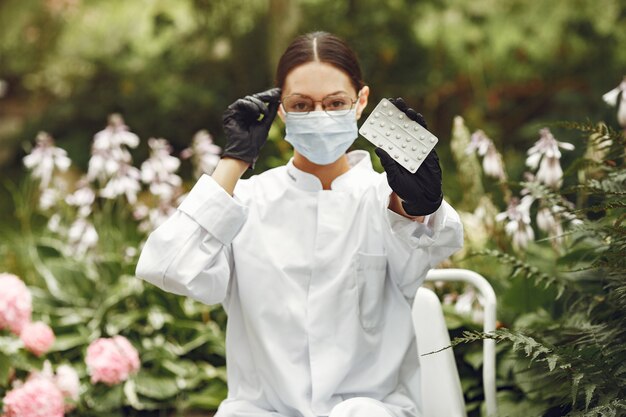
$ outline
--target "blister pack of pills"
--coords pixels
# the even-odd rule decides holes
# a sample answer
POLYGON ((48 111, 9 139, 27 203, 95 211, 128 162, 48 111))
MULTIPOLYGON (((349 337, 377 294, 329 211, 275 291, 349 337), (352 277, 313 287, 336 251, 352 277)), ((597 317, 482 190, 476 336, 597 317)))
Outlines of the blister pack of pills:
POLYGON ((360 134, 376 146, 382 148, 401 165, 413 174, 419 167, 426 157, 438 142, 438 138, 418 123, 410 119, 387 99, 382 99, 359 129, 360 134))

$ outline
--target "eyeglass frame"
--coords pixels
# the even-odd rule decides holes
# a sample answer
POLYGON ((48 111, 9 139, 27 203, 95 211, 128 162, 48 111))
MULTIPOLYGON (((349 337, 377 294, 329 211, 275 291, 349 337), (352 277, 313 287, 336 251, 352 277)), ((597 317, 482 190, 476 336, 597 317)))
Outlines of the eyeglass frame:
MULTIPOLYGON (((296 114, 305 115, 315 111, 315 104, 318 103, 322 104, 322 111, 323 111, 330 115, 337 110, 332 110, 328 111, 324 108, 323 103, 325 99, 334 95, 340 95, 337 93, 332 93, 324 97, 320 100, 314 100, 309 96, 303 94, 295 93, 284 97, 280 99, 280 103, 285 113, 290 114, 296 114), (293 96, 299 96, 310 99, 313 102, 314 106, 313 110, 305 112, 289 112, 287 111, 283 102, 286 99, 293 96)), ((351 103, 350 109, 344 110, 339 110, 337 111, 344 112, 343 114, 347 114, 353 109, 355 105, 359 100, 361 96, 361 92, 360 90, 355 99, 353 99, 348 97, 351 103)))

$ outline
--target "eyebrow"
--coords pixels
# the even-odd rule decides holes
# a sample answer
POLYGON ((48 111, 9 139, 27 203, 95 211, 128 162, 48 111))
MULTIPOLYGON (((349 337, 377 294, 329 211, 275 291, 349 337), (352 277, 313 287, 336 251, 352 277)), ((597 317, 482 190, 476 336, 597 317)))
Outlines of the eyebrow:
MULTIPOLYGON (((345 91, 341 90, 330 93, 324 96, 324 98, 330 96, 340 94, 344 94, 349 95, 349 93, 345 91)), ((293 94, 289 94, 289 96, 295 95, 311 98, 311 97, 305 94, 297 93, 291 93, 293 94)))

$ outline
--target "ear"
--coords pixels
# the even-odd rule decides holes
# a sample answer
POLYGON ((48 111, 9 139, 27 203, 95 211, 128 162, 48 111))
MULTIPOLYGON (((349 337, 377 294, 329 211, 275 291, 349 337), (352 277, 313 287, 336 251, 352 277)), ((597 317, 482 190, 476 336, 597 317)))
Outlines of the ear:
POLYGON ((283 122, 284 124, 285 120, 285 117, 286 115, 284 110, 282 104, 279 104, 278 110, 277 113, 280 118, 283 122))
POLYGON ((362 113, 366 106, 367 106, 370 90, 368 86, 364 86, 360 91, 360 93, 358 101, 356 104, 356 116, 357 120, 360 119, 362 113))

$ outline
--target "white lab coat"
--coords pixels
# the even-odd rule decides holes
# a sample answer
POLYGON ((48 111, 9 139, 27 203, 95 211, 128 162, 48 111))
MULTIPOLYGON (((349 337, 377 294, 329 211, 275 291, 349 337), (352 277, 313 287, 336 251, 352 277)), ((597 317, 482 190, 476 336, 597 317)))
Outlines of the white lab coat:
POLYGON ((217 413, 218 417, 269 416, 317 417, 329 415, 334 407, 345 400, 358 397, 377 400, 396 417, 420 416, 420 390, 419 363, 411 317, 411 302, 427 271, 462 246, 462 226, 456 212, 445 202, 423 225, 400 216, 388 209, 390 190, 385 175, 374 172, 368 152, 355 150, 349 154, 351 169, 334 180, 330 190, 323 190, 318 178, 298 169, 291 163, 238 182, 232 198, 209 176, 202 176, 173 216, 150 235, 142 251, 137 268, 137 275, 166 291, 190 297, 208 304, 222 303, 229 317, 226 335, 228 386, 228 396, 217 413))

